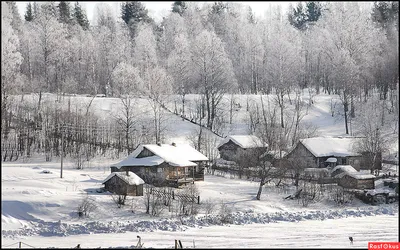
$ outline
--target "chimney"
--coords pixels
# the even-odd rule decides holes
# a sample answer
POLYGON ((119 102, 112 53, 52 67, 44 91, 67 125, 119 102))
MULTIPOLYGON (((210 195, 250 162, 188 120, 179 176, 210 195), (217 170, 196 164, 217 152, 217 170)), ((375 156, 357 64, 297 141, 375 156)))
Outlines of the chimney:
POLYGON ((176 143, 174 142, 172 142, 172 146, 176 147, 176 143))
POLYGON ((129 176, 129 170, 126 170, 126 175, 129 176))

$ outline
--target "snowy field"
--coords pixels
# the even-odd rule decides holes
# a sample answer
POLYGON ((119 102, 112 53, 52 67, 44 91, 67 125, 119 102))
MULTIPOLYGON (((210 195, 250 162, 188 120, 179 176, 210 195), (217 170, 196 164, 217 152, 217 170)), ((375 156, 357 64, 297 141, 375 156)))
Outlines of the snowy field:
MULTIPOLYGON (((211 200, 216 203, 215 213, 206 215, 202 210, 198 216, 180 219, 166 211, 162 217, 152 217, 144 213, 143 197, 130 198, 125 207, 119 209, 109 194, 95 192, 102 187, 101 183, 110 173, 110 165, 123 159, 96 158, 90 161, 83 170, 76 170, 68 158, 64 160, 63 180, 60 176, 60 161, 55 157, 52 162, 44 162, 44 156, 28 159, 21 158, 16 162, 1 162, 2 200, 2 248, 11 247, 18 247, 17 242, 21 241, 35 247, 73 247, 80 243, 82 247, 128 247, 135 246, 137 242, 137 234, 141 236, 145 247, 162 248, 173 248, 175 239, 182 241, 184 247, 191 248, 245 248, 249 247, 266 248, 367 248, 368 241, 398 241, 399 236, 398 217, 398 203, 375 206, 369 206, 355 199, 351 205, 341 207, 326 199, 303 208, 299 201, 282 199, 295 191, 291 189, 282 190, 269 186, 264 187, 260 202, 255 199, 259 183, 243 180, 233 179, 229 176, 206 175, 204 182, 196 182, 200 193, 201 201, 211 200), (77 215, 77 206, 88 193, 95 201, 98 208, 88 218, 80 219, 77 215), (233 213, 232 224, 221 225, 218 220, 218 206, 222 203, 226 203, 233 213), (349 244, 348 236, 354 237, 354 245, 349 244), (52 172, 46 174, 43 170, 52 172)), ((314 97, 314 103, 308 110, 303 120, 318 127, 318 134, 334 136, 344 135, 343 118, 337 115, 332 117, 330 107, 332 101, 338 102, 338 97, 321 94, 314 97)), ((198 127, 169 112, 166 134, 168 139, 165 143, 178 142, 188 142, 188 138, 198 127)), ((241 106, 234 115, 233 124, 225 129, 225 134, 247 134, 246 98, 257 102, 259 95, 236 96, 241 106)), ((119 98, 94 98, 91 108, 94 112, 105 117, 118 111, 121 104, 119 98)), ((72 104, 84 110, 92 98, 79 96, 71 99, 72 104)), ((391 143, 390 154, 398 152, 398 136, 388 129, 387 133, 391 143)), ((146 108, 149 102, 144 99, 138 99, 138 108, 143 114, 150 113, 146 108)), ((195 96, 188 96, 187 108, 190 109, 195 96)), ((385 170, 399 173, 399 168, 386 166, 385 170)), ((51 103, 54 96, 44 95, 44 102, 51 103)), ((335 112, 340 112, 340 105, 336 104, 335 112)), ((66 97, 63 104, 67 103, 70 97, 66 97)), ((303 102, 308 102, 306 93, 303 102)), ((35 96, 27 95, 25 100, 35 96)), ((383 183, 377 183, 378 188, 383 183)))
POLYGON ((32 246, 45 248, 50 247, 70 248, 80 244, 82 248, 93 248, 97 247, 108 248, 134 248, 137 243, 137 235, 141 236, 144 248, 174 248, 174 239, 181 240, 183 248, 287 248, 342 248, 346 249, 359 248, 367 248, 369 242, 379 241, 392 242, 399 240, 398 224, 398 215, 380 215, 365 217, 352 217, 323 221, 315 220, 295 222, 284 222, 263 224, 216 226, 197 228, 190 228, 182 232, 160 231, 135 233, 137 232, 81 235, 64 237, 44 237, 36 236, 14 239, 2 238, 2 245, 15 244, 10 247, 16 247, 16 242, 21 241, 32 246), (350 246, 348 236, 354 237, 354 244, 350 246))
POLYGON ((64 179, 59 179, 59 164, 10 164, 4 163, 2 167, 2 247, 20 241, 36 247, 72 247, 79 243, 84 247, 129 247, 137 244, 136 235, 140 235, 146 247, 172 247, 175 239, 181 240, 185 247, 199 247, 203 248, 214 247, 333 247, 348 247, 348 235, 356 239, 353 247, 365 248, 368 241, 395 241, 398 237, 398 203, 378 206, 370 206, 355 200, 351 206, 340 207, 326 201, 309 205, 306 209, 296 201, 283 199, 291 190, 277 190, 270 187, 264 188, 260 202, 254 199, 258 189, 258 183, 244 180, 231 179, 227 177, 205 175, 205 182, 197 182, 202 200, 212 199, 217 202, 223 199, 233 211, 232 224, 221 225, 217 219, 218 213, 180 219, 166 214, 164 218, 150 217, 144 213, 142 197, 134 197, 137 205, 133 214, 129 206, 118 209, 108 194, 91 193, 98 205, 98 210, 87 219, 79 219, 76 215, 76 205, 87 193, 100 187, 100 182, 110 173, 101 167, 88 170, 73 170, 68 164, 63 172, 64 179), (45 169, 51 171, 51 175, 40 173, 45 169))

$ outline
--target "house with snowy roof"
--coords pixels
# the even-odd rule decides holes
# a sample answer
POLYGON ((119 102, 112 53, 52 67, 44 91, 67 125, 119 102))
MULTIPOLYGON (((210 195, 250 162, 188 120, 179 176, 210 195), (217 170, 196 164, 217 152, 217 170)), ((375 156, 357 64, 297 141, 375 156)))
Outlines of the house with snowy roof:
MULTIPOLYGON (((356 141, 362 139, 359 137, 315 137, 313 138, 301 139, 293 150, 285 156, 286 160, 296 161, 296 162, 301 165, 303 161, 307 166, 303 166, 303 168, 323 168, 328 167, 333 168, 338 165, 350 165, 358 171, 361 169, 368 169, 369 166, 368 161, 373 160, 368 156, 368 152, 360 153, 355 150, 356 141)), ((382 164, 381 153, 375 160, 375 169, 382 169, 382 164)))
POLYGON ((113 172, 101 183, 105 185, 105 190, 109 191, 116 194, 123 195, 139 196, 143 196, 143 185, 145 182, 138 176, 135 173, 128 171, 124 172, 113 172))
POLYGON ((336 179, 338 185, 344 187, 344 188, 355 189, 374 189, 375 187, 375 176, 371 174, 358 171, 351 166, 349 165, 338 165, 331 170, 331 174, 332 178, 336 179))
POLYGON ((179 144, 173 143, 171 144, 148 144, 140 145, 126 158, 120 162, 111 165, 111 172, 120 172, 131 171, 143 179, 147 183, 161 186, 170 185, 174 186, 199 180, 204 180, 204 168, 208 163, 208 158, 188 144, 179 144))
POLYGON ((264 153, 267 149, 267 144, 263 143, 261 139, 254 135, 230 135, 221 142, 218 147, 219 153, 221 158, 228 161, 236 161, 239 156, 243 153, 254 153, 258 157, 264 153))

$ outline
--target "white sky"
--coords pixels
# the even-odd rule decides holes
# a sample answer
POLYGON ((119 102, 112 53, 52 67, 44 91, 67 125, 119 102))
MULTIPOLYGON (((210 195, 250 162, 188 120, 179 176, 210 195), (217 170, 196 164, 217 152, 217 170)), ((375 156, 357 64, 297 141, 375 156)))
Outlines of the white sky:
MULTIPOLYGON (((161 20, 163 16, 166 16, 172 7, 173 1, 169 1, 157 2, 158 1, 150 2, 142 1, 146 7, 149 11, 149 15, 153 17, 157 22, 161 20)), ((296 2, 271 2, 267 1, 261 2, 249 2, 237 2, 245 5, 249 5, 255 13, 257 17, 263 17, 265 12, 269 7, 271 5, 280 4, 284 10, 289 6, 290 3, 298 3, 296 2)), ((92 23, 93 14, 96 4, 101 2, 78 2, 85 8, 86 8, 89 21, 92 23)), ((120 14, 120 10, 117 9, 120 2, 101 1, 102 3, 106 3, 113 7, 118 17, 120 14)), ((26 4, 29 2, 16 2, 20 13, 22 17, 26 10, 26 4)), ((72 6, 74 2, 70 2, 72 6)))

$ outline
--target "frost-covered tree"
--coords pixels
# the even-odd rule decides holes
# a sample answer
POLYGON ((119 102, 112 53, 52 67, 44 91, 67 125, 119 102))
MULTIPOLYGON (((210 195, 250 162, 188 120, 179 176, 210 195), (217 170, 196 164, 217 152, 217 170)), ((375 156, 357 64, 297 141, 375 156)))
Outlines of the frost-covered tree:
POLYGON ((182 34, 186 36, 187 33, 185 21, 184 20, 179 14, 175 13, 171 13, 169 16, 164 19, 161 25, 163 30, 161 38, 159 43, 160 57, 160 64, 166 61, 171 51, 175 49, 175 39, 178 35, 182 34))
POLYGON ((181 114, 184 118, 185 114, 185 96, 193 89, 192 82, 192 69, 191 52, 189 46, 188 40, 184 34, 180 34, 175 38, 174 47, 175 49, 169 54, 167 69, 170 74, 174 79, 173 84, 173 89, 174 93, 178 93, 181 96, 182 108, 181 114))
POLYGON ((112 80, 114 84, 113 88, 113 92, 118 96, 130 95, 131 96, 139 94, 139 90, 143 88, 143 82, 139 75, 138 69, 129 64, 124 62, 120 62, 117 66, 112 73, 112 80))
POLYGON ((121 62, 114 70, 112 74, 113 81, 115 85, 115 92, 119 95, 122 105, 121 113, 117 115, 116 119, 124 134, 127 151, 127 155, 129 155, 137 145, 135 132, 136 131, 135 126, 138 121, 137 116, 137 112, 135 112, 135 102, 133 97, 139 93, 139 89, 143 87, 143 82, 139 75, 139 71, 131 65, 121 62))
POLYGON ((12 22, 12 11, 10 7, 6 2, 1 2, 1 14, 2 18, 1 27, 1 60, 1 105, 2 131, 8 127, 6 123, 7 119, 5 118, 9 115, 6 115, 10 103, 9 98, 10 94, 12 94, 18 91, 19 87, 17 84, 20 73, 20 66, 23 59, 21 54, 18 50, 19 46, 19 40, 17 35, 11 24, 12 22))
POLYGON ((167 119, 166 112, 162 106, 164 106, 166 101, 168 101, 168 97, 172 92, 172 79, 164 69, 160 67, 153 67, 148 70, 146 78, 147 84, 145 84, 143 90, 145 95, 149 96, 149 103, 153 112, 153 120, 154 142, 157 143, 162 141, 164 133, 166 129, 166 121, 167 119))
POLYGON ((194 43, 194 47, 192 51, 193 61, 195 66, 194 70, 196 82, 198 83, 198 91, 204 96, 205 104, 206 104, 207 118, 206 126, 211 129, 213 129, 214 121, 218 114, 220 104, 224 94, 235 91, 237 84, 233 71, 232 64, 225 51, 223 44, 214 32, 204 31, 197 36, 194 43))
POLYGON ((147 80, 148 70, 157 66, 158 62, 156 50, 156 40, 151 25, 144 24, 139 26, 137 35, 135 39, 134 55, 135 61, 135 65, 139 68, 140 75, 145 82, 149 83, 147 80))
POLYGON ((265 59, 265 78, 269 85, 274 87, 275 91, 277 104, 280 106, 281 127, 284 128, 285 124, 284 123, 285 97, 290 91, 291 87, 298 83, 301 73, 301 42, 298 31, 293 28, 286 20, 273 20, 270 28, 269 35, 265 41, 266 58, 265 59))
POLYGON ((325 65, 325 73, 327 80, 331 82, 341 97, 344 113, 346 134, 349 134, 348 125, 348 115, 355 116, 355 106, 354 97, 361 88, 361 83, 369 78, 370 69, 374 62, 379 56, 380 47, 379 42, 379 31, 374 28, 371 21, 368 16, 362 13, 357 3, 330 3, 328 9, 325 13, 324 17, 317 23, 315 32, 319 33, 318 46, 323 55, 322 59, 325 65))

